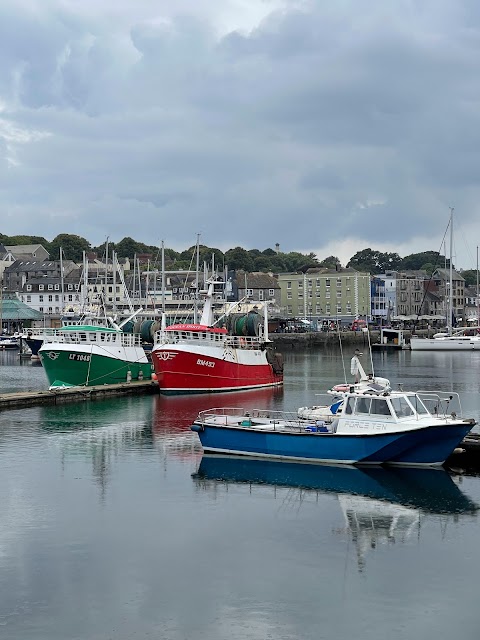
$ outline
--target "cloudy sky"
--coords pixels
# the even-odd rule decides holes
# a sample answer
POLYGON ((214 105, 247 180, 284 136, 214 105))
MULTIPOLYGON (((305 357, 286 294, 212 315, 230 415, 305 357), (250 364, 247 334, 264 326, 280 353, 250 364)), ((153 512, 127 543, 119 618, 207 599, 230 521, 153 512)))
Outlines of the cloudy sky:
POLYGON ((192 245, 200 232, 202 243, 225 250, 234 246, 264 249, 278 243, 283 251, 314 251, 321 259, 334 253, 344 262, 364 247, 407 254, 418 251, 438 250, 448 221, 450 205, 455 207, 455 265, 474 269, 480 234, 480 6, 476 0, 149 0, 2 0, 0 7, 0 233, 39 234, 50 240, 59 233, 77 233, 95 244, 128 236, 147 243, 182 249, 192 245))

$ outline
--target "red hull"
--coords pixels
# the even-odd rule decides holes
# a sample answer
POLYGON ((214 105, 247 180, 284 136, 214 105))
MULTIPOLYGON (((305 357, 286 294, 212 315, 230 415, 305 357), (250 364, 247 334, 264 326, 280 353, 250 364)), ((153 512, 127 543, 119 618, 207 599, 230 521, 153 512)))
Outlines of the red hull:
POLYGON ((168 351, 152 351, 152 359, 159 384, 160 393, 170 394, 210 392, 249 389, 281 385, 283 381, 283 374, 276 374, 268 361, 261 364, 241 364, 207 356, 181 351, 177 351, 173 348, 169 347, 168 351))

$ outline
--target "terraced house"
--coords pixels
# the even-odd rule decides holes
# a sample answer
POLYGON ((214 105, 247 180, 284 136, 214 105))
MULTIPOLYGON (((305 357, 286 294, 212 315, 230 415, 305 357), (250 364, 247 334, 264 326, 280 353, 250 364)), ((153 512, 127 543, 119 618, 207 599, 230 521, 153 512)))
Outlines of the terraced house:
POLYGON ((370 275, 350 268, 329 269, 325 268, 312 268, 304 272, 278 274, 277 279, 281 292, 281 304, 283 315, 287 318, 299 317, 318 322, 324 320, 338 320, 347 325, 357 318, 370 318, 371 312, 371 300, 370 275))

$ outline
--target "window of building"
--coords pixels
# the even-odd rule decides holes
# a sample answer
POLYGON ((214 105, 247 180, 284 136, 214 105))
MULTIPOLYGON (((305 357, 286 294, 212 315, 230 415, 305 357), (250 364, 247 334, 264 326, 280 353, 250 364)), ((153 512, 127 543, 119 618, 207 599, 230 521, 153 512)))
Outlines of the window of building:
POLYGON ((258 292, 258 298, 259 300, 263 300, 264 298, 264 291, 260 289, 258 292))
POLYGON ((275 293, 274 289, 269 289, 269 297, 272 298, 274 297, 275 293))
POLYGON ((325 298, 329 299, 331 295, 330 292, 331 291, 327 291, 325 294, 325 298))
POLYGON ((337 287, 341 287, 342 285, 342 280, 341 278, 337 278, 336 282, 337 286, 337 287))
POLYGON ((49 294, 51 295, 48 295, 48 301, 51 302, 53 301, 53 295, 49 294))
POLYGON ((250 297, 253 296, 253 289, 246 289, 246 295, 250 297))
POLYGON ((27 295, 26 298, 26 302, 28 302, 26 303, 31 302, 32 298, 32 296, 31 295, 27 295))
POLYGON ((58 302, 59 300, 59 295, 57 295, 59 294, 55 295, 55 302, 58 302))
POLYGON ((39 291, 43 291, 44 290, 44 286, 43 284, 39 284, 39 291))
POLYGON ((55 313, 59 313, 59 307, 55 307, 55 313))
POLYGON ((39 302, 43 302, 44 297, 43 295, 39 295, 39 302))
POLYGON ((68 296, 68 301, 71 302, 73 301, 73 296, 74 295, 70 294, 68 296))
POLYGON ((341 304, 337 304, 336 310, 337 308, 337 313, 341 313, 342 311, 342 306, 341 304))
POLYGON ((73 286, 72 284, 68 284, 67 287, 68 290, 73 290, 73 286))
POLYGON ((32 291, 32 285, 26 285, 26 290, 28 291, 32 291))
POLYGON ((48 290, 53 290, 53 284, 48 284, 48 290))
POLYGON ((291 281, 287 281, 287 289, 291 289, 292 287, 292 283, 291 281))
POLYGON ((292 299, 292 293, 291 291, 287 291, 287 299, 292 299))
POLYGON ((303 280, 299 280, 301 281, 298 281, 298 287, 299 289, 303 289, 303 280))
POLYGON ((341 298, 342 297, 342 293, 341 291, 337 291, 337 295, 336 293, 337 298, 341 298))
POLYGON ((48 313, 51 314, 53 313, 53 308, 51 307, 48 308, 48 313))
POLYGON ((55 284, 54 287, 55 290, 59 290, 60 289, 60 285, 59 284, 55 284))

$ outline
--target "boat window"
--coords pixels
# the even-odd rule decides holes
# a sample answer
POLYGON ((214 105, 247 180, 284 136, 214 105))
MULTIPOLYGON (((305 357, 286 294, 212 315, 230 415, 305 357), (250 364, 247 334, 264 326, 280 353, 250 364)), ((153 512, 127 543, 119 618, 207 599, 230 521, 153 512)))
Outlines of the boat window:
POLYGON ((418 415, 429 415, 429 412, 422 401, 417 395, 413 394, 408 396, 408 399, 412 405, 418 415))
POLYGON ((368 414, 370 409, 370 403, 371 399, 369 398, 365 398, 361 397, 363 398, 357 398, 356 407, 356 413, 359 414, 359 413, 364 414, 368 414))
POLYGON ((399 418, 411 416, 414 413, 412 408, 407 401, 405 397, 400 397, 398 398, 394 398, 391 400, 393 408, 396 414, 399 418))
POLYGON ((345 412, 346 414, 350 414, 351 415, 353 413, 353 409, 355 401, 355 399, 353 398, 349 398, 346 405, 345 412))
POLYGON ((390 409, 387 403, 386 399, 376 398, 372 398, 371 405, 370 413, 373 414, 385 416, 390 416, 391 414, 390 409))

